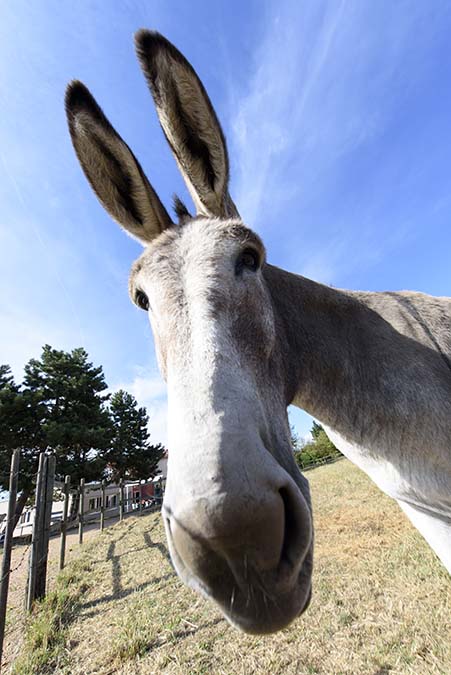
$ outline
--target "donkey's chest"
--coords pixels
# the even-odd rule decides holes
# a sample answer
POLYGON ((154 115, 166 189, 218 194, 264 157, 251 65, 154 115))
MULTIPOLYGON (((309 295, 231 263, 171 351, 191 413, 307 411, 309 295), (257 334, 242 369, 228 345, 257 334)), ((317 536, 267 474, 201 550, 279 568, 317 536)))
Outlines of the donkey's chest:
POLYGON ((339 450, 370 477, 382 491, 396 500, 416 506, 438 516, 451 520, 451 460, 448 467, 436 466, 432 460, 432 456, 425 452, 421 454, 410 452, 408 448, 404 448, 402 452, 391 452, 386 448, 367 447, 351 442, 338 433, 324 426, 328 436, 339 450))
POLYGON ((407 453, 404 457, 394 457, 387 460, 387 455, 378 456, 376 448, 366 448, 350 442, 337 433, 325 427, 330 439, 342 453, 366 473, 387 494, 397 500, 400 506, 412 523, 423 536, 451 574, 451 466, 439 467, 427 462, 427 456, 416 458, 409 457, 407 453))

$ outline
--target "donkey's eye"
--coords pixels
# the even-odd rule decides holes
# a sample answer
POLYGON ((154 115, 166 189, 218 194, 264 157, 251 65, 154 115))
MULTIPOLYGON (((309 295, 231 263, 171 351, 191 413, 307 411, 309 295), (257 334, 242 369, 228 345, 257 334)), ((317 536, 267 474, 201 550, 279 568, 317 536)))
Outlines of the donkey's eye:
POLYGON ((253 248, 245 248, 240 254, 237 260, 236 267, 236 272, 237 274, 241 273, 243 269, 246 269, 254 272, 258 270, 260 263, 260 257, 257 251, 253 248))
POLYGON ((142 310, 148 311, 149 307, 149 301, 146 295, 143 291, 139 290, 136 293, 135 298, 135 302, 139 308, 144 309, 142 310))

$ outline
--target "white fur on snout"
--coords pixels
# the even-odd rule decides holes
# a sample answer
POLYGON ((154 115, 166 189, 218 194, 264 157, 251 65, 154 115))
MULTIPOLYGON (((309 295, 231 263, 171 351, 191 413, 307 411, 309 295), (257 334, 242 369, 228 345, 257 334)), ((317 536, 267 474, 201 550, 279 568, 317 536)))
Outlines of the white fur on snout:
POLYGON ((258 354, 261 359, 269 358, 274 347, 276 331, 272 306, 261 272, 244 271, 240 276, 235 273, 236 261, 245 244, 228 231, 228 224, 223 222, 195 221, 186 224, 178 234, 164 234, 157 265, 152 262, 152 248, 144 255, 134 283, 148 294, 152 308, 150 317, 160 364, 168 385, 168 472, 164 503, 164 513, 171 556, 178 572, 185 582, 217 601, 228 616, 230 595, 237 584, 241 589, 241 610, 251 626, 258 617, 251 618, 253 609, 246 606, 248 584, 246 568, 265 577, 266 593, 274 595, 274 602, 288 594, 292 600, 286 601, 288 621, 302 609, 310 579, 298 580, 306 554, 311 550, 312 527, 308 499, 280 462, 285 452, 289 457, 284 466, 291 467, 292 460, 285 406, 279 392, 269 386, 259 386, 256 363, 249 358, 254 322, 258 330, 258 354), (290 494, 290 522, 299 524, 300 536, 295 535, 285 549, 286 499, 287 489, 290 494))
MULTIPOLYGON (((186 231, 179 245, 179 251, 183 261, 180 275, 183 286, 184 311, 180 313, 177 329, 183 338, 179 340, 167 357, 169 467, 168 487, 171 491, 173 482, 178 483, 178 477, 183 476, 184 492, 188 490, 199 497, 200 493, 213 491, 226 482, 238 486, 251 496, 255 479, 252 455, 256 450, 248 447, 250 437, 255 436, 254 445, 261 445, 257 434, 266 421, 251 373, 244 371, 238 348, 231 335, 232 310, 217 314, 209 301, 218 292, 224 293, 224 285, 230 284, 229 296, 236 297, 236 303, 240 303, 230 243, 213 235, 200 237, 197 226, 186 231), (220 456, 219 449, 224 453, 224 444, 228 445, 228 457, 220 456), (230 478, 228 467, 242 467, 240 472, 236 468, 230 478)), ((270 315, 266 322, 268 329, 268 341, 273 340, 274 328, 270 315)), ((252 278, 249 283, 258 283, 252 278)))

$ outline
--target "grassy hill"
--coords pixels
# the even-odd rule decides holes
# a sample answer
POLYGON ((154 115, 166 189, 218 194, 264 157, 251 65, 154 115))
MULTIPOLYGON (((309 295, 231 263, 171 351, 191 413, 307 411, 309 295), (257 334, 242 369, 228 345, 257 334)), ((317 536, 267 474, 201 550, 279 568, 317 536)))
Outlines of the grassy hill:
POLYGON ((393 501, 381 494, 360 471, 345 460, 308 472, 313 494, 316 534, 316 548, 313 601, 307 613, 282 633, 264 637, 246 636, 231 628, 214 607, 183 586, 169 564, 160 514, 153 514, 130 518, 106 530, 84 547, 81 553, 58 578, 57 587, 36 612, 28 627, 25 651, 12 670, 17 675, 45 674, 66 675, 148 675, 160 673, 183 675, 296 675, 322 674, 421 675, 451 673, 451 579, 393 501))

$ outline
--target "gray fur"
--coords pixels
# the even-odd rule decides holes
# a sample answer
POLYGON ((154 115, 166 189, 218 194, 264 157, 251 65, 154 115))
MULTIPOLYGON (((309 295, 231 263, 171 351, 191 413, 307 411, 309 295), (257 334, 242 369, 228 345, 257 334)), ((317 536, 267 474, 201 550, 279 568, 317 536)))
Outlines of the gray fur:
POLYGON ((142 30, 136 37, 137 51, 166 136, 195 202, 197 214, 193 219, 182 203, 175 201, 179 222, 175 227, 130 150, 118 136, 86 88, 78 82, 69 87, 66 104, 71 135, 79 160, 100 201, 116 220, 147 247, 129 276, 131 299, 147 296, 159 367, 168 384, 169 418, 169 470, 163 513, 172 560, 183 581, 216 602, 231 623, 249 632, 264 633, 280 629, 309 606, 313 552, 313 526, 308 483, 294 464, 286 406, 293 402, 321 421, 337 446, 397 501, 451 572, 451 298, 435 298, 419 293, 367 293, 333 289, 267 264, 263 242, 241 222, 228 190, 229 166, 224 136, 208 96, 190 64, 163 36, 142 30))

